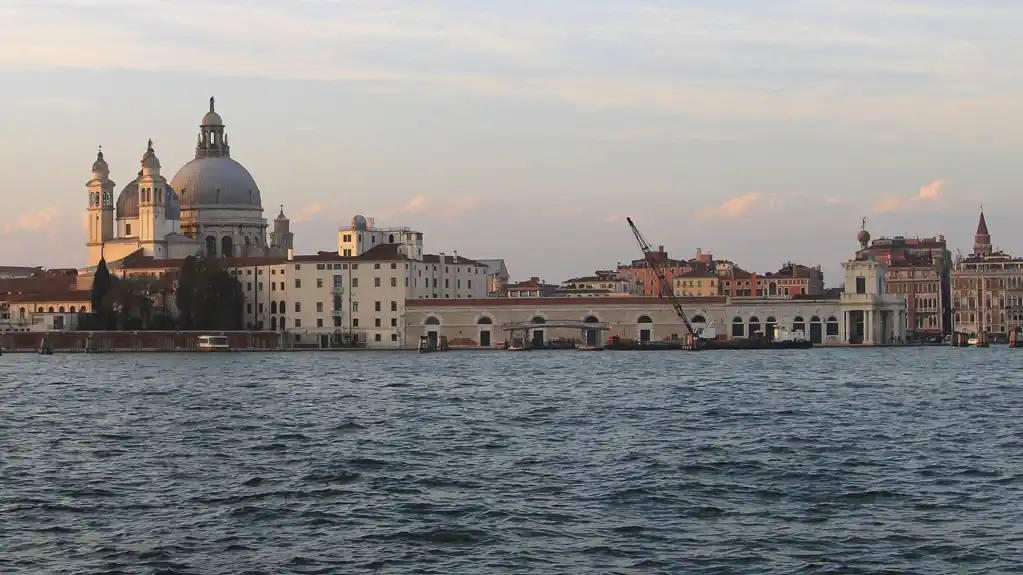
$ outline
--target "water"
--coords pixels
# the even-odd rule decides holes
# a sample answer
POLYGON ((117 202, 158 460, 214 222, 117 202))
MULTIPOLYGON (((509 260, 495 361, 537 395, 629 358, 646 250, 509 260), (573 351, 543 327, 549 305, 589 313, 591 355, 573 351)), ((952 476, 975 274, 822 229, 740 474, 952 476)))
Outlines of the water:
POLYGON ((999 573, 1023 566, 1023 378, 1023 350, 993 349, 820 350, 787 353, 503 353, 395 354, 363 353, 57 356, 5 355, 0 360, 0 573, 379 573, 383 574, 608 573, 999 573))

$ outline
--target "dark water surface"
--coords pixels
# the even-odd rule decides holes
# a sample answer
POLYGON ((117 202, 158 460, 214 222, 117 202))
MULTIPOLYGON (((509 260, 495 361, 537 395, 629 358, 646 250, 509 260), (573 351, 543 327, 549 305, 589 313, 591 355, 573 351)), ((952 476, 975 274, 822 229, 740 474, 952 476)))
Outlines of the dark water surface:
POLYGON ((258 354, 57 356, 3 355, 0 362, 0 573, 309 573, 464 574, 519 573, 1005 573, 1023 567, 1023 351, 998 347, 987 350, 940 348, 792 352, 646 353, 258 354))

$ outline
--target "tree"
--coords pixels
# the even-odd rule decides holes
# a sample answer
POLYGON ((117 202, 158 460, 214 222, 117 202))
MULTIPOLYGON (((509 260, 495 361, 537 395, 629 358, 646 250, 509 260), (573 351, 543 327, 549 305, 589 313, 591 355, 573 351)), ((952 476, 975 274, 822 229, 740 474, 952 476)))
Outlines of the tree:
POLYGON ((174 290, 176 307, 179 313, 179 324, 182 329, 225 330, 241 330, 243 319, 244 296, 240 282, 233 276, 221 267, 216 259, 201 257, 188 257, 184 262, 178 276, 177 288, 174 290))
POLYGON ((107 296, 111 290, 113 283, 113 278, 110 273, 104 258, 100 259, 93 280, 91 296, 92 311, 99 324, 108 327, 109 317, 109 309, 106 305, 107 296))

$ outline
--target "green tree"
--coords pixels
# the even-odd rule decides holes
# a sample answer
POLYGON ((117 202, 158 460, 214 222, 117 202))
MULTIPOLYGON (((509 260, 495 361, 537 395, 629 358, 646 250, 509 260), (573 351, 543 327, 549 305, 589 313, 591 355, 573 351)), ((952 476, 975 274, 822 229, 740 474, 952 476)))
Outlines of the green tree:
POLYGON ((105 327, 109 327, 110 314, 109 309, 106 305, 107 296, 110 292, 113 284, 114 279, 110 273, 104 258, 101 258, 97 266, 92 285, 91 300, 93 316, 96 320, 96 326, 101 325, 105 327))
POLYGON ((200 257, 188 257, 184 262, 177 278, 177 286, 174 291, 176 304, 179 314, 179 324, 182 329, 225 330, 236 330, 242 328, 244 297, 240 282, 233 276, 221 267, 216 259, 200 257))

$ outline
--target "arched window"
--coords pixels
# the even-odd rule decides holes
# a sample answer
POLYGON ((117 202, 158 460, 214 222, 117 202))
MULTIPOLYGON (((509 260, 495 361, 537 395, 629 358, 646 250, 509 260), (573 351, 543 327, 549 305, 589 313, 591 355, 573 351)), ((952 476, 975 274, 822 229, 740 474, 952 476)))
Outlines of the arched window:
POLYGON ((793 321, 792 329, 795 331, 805 331, 805 322, 803 316, 796 316, 793 321))
POLYGON ((19 309, 19 318, 24 319, 26 316, 26 308, 22 307, 20 308, 19 309))
POLYGON ((437 317, 433 316, 431 316, 426 319, 425 324, 426 325, 440 325, 440 321, 437 317))
POLYGON ((703 315, 697 314, 691 318, 691 323, 706 323, 706 319, 703 315))
POLYGON ((394 243, 395 241, 395 236, 394 234, 390 234, 389 237, 389 243, 394 243))
POLYGON ((759 331, 761 331, 761 326, 759 318, 754 316, 749 319, 749 332, 750 336, 754 335, 759 331))
POLYGON ((221 257, 233 257, 233 239, 228 236, 224 236, 221 241, 221 257))
POLYGON ((732 325, 731 336, 739 338, 745 337, 745 324, 742 318, 738 316, 735 316, 732 321, 732 325))
POLYGON ((44 308, 41 306, 40 305, 37 309, 37 313, 42 313, 44 312, 44 308))
POLYGON ((591 316, 587 316, 584 320, 584 323, 599 323, 599 319, 597 317, 590 315, 591 316))
POLYGON ((270 329, 273 331, 277 330, 276 329, 276 317, 272 315, 270 323, 270 329))
POLYGON ((70 306, 69 311, 71 313, 75 313, 76 311, 76 310, 75 306, 70 306))
POLYGON ((492 319, 488 316, 484 316, 479 318, 477 322, 478 325, 492 325, 493 323, 492 319))
POLYGON ((48 312, 50 313, 54 313, 55 311, 53 306, 51 306, 48 308, 48 312))
POLYGON ((58 311, 60 313, 64 313, 65 311, 65 310, 64 306, 59 306, 58 311))
POLYGON ((270 304, 270 310, 271 314, 276 314, 277 312, 277 305, 276 301, 271 301, 270 304))
POLYGON ((286 308, 285 300, 284 302, 283 300, 279 302, 278 309, 280 313, 284 313, 286 308))
POLYGON ((545 324, 546 320, 542 317, 540 316, 536 316, 532 318, 531 323, 534 324, 545 324))
POLYGON ((206 255, 209 257, 215 257, 217 252, 216 237, 212 236, 207 236, 205 241, 206 245, 206 255))
POLYGON ((837 318, 834 316, 830 316, 827 318, 826 329, 826 334, 829 336, 839 336, 839 327, 837 318))
POLYGON ((653 323, 651 318, 647 315, 643 315, 638 318, 637 323, 644 324, 651 324, 653 323))

